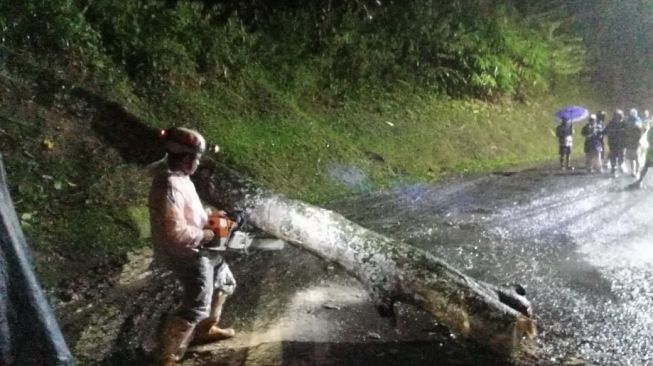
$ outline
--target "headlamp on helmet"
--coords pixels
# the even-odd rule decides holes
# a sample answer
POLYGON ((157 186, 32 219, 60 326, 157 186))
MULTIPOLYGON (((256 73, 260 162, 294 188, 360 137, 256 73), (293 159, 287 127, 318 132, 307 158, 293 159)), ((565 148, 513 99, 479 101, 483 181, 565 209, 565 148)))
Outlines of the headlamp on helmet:
POLYGON ((196 131, 187 128, 179 127, 168 128, 160 131, 160 136, 163 140, 164 147, 167 152, 173 154, 201 154, 205 152, 206 148, 206 142, 203 136, 196 131))

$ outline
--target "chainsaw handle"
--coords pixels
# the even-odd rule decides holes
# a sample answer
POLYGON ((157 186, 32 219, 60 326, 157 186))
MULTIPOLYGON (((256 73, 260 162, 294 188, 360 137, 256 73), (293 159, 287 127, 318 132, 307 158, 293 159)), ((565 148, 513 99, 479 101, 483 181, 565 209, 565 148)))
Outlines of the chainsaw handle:
POLYGON ((236 223, 234 230, 236 230, 242 228, 245 224, 246 223, 245 216, 244 212, 241 210, 232 210, 234 211, 229 211, 225 213, 228 218, 236 223))

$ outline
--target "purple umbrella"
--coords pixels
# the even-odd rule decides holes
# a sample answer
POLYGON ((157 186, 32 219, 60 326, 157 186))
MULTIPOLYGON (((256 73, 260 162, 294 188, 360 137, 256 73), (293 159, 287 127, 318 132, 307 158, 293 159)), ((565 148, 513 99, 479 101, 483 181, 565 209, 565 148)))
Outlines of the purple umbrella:
POLYGON ((567 106, 558 111, 556 115, 559 119, 563 119, 573 123, 574 122, 578 122, 585 119, 589 116, 589 112, 586 108, 579 106, 567 106))

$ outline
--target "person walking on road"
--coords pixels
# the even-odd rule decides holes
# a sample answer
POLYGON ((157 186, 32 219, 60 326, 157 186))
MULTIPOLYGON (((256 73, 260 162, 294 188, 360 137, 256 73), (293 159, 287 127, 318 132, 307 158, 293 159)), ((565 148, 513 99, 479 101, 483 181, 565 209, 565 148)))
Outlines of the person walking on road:
POLYGON ((581 133, 585 138, 584 149, 586 156, 586 168, 589 173, 602 172, 602 163, 601 159, 602 147, 602 134, 603 132, 597 122, 597 116, 593 114, 589 117, 589 122, 582 128, 581 133))
MULTIPOLYGON (((641 171, 639 177, 637 181, 630 185, 630 188, 643 188, 644 186, 643 181, 648 172, 649 168, 653 166, 653 149, 648 149, 646 154, 646 158, 641 171)), ((649 126, 645 135, 649 146, 653 146, 653 129, 649 126)))
POLYGON ((601 132, 600 136, 601 150, 600 156, 602 164, 602 168, 607 167, 608 162, 606 158, 605 138, 605 127, 607 115, 605 111, 602 110, 597 113, 597 127, 601 132))
POLYGON ((573 144, 573 127, 571 122, 565 119, 561 119, 560 123, 556 129, 556 137, 558 138, 559 148, 559 153, 560 169, 565 169, 569 170, 572 169, 570 162, 570 157, 573 144))
POLYGON ((617 177, 619 168, 620 170, 624 160, 625 145, 624 147, 624 136, 625 126, 624 113, 621 109, 616 109, 611 120, 605 128, 605 134, 608 138, 609 158, 611 169, 611 173, 613 177, 617 177))
POLYGON ((650 145, 648 138, 648 133, 651 127, 651 119, 649 111, 645 109, 642 124, 643 124, 641 138, 640 136, 639 145, 637 151, 637 159, 640 169, 640 173, 646 163, 648 152, 650 145))
POLYGON ((164 164, 159 164, 153 172, 154 176, 149 196, 150 219, 155 256, 156 260, 173 273, 183 288, 183 298, 180 307, 166 318, 161 338, 158 360, 162 366, 175 365, 183 356, 186 348, 190 341, 207 342, 233 337, 236 332, 232 329, 223 329, 218 327, 223 305, 228 295, 232 293, 236 285, 228 265, 220 258, 211 258, 202 254, 201 247, 212 244, 215 234, 207 225, 207 213, 200 200, 190 177, 197 169, 200 157, 207 147, 204 137, 194 130, 183 128, 171 128, 161 132, 167 154, 164 164))
POLYGON ((640 169, 640 166, 638 158, 638 151, 640 147, 640 141, 642 137, 644 129, 643 123, 641 119, 638 115, 638 111, 634 108, 629 110, 629 115, 625 126, 624 135, 625 158, 628 169, 633 177, 638 178, 640 169))

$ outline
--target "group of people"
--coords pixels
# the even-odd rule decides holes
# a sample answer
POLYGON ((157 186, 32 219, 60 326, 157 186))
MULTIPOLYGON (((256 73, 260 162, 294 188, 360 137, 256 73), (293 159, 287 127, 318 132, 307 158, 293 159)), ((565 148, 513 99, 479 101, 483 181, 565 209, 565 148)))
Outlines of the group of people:
MULTIPOLYGON (((648 170, 649 166, 653 165, 653 149, 648 149, 653 142, 653 133, 651 129, 653 122, 647 109, 642 119, 636 109, 632 108, 626 117, 623 111, 619 109, 615 110, 610 121, 606 123, 606 113, 602 111, 589 115, 589 121, 581 128, 581 133, 585 140, 584 147, 586 168, 589 173, 602 172, 609 166, 612 176, 617 177, 620 172, 628 172, 637 179, 633 187, 640 188, 648 170), (608 151, 606 153, 606 139, 608 151)), ((570 159, 573 143, 574 126, 571 121, 562 119, 556 130, 556 134, 559 144, 559 153, 560 169, 573 169, 570 163, 570 159)))

